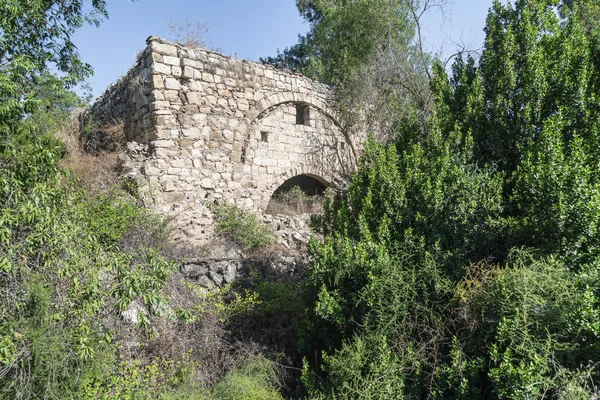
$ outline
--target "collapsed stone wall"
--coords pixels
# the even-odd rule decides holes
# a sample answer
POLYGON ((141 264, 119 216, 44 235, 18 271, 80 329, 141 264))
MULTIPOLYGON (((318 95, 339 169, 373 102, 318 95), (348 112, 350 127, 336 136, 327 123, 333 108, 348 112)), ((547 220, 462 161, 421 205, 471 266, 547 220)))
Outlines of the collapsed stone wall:
POLYGON ((287 180, 298 175, 308 175, 328 186, 346 173, 353 163, 352 147, 360 147, 360 137, 353 146, 337 120, 329 88, 300 75, 275 69, 269 66, 236 59, 207 50, 186 48, 178 44, 151 36, 147 41, 148 45, 133 68, 118 84, 111 86, 92 108, 93 120, 101 124, 109 121, 122 120, 131 160, 126 166, 147 189, 154 208, 165 214, 173 216, 174 238, 190 244, 204 244, 211 234, 212 216, 206 204, 215 201, 225 201, 256 212, 264 211, 274 191, 287 180))
MULTIPOLYGON (((152 87, 150 83, 150 60, 146 56, 149 52, 145 50, 127 74, 109 86, 102 96, 96 100, 89 113, 85 114, 84 124, 90 124, 93 130, 106 130, 109 126, 119 125, 125 141, 133 141, 146 144, 153 140, 153 128, 152 113, 150 109, 152 102, 152 87)), ((91 132, 83 132, 84 135, 91 132)))

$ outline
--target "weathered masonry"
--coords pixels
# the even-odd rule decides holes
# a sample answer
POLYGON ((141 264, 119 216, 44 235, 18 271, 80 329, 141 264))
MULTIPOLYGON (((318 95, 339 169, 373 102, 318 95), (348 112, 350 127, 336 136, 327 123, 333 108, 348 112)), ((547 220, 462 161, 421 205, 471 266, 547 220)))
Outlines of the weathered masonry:
POLYGON ((264 211, 273 193, 289 179, 299 176, 316 180, 321 185, 328 186, 347 170, 352 162, 350 143, 344 135, 331 105, 329 88, 300 75, 275 69, 269 66, 239 60, 206 50, 191 49, 151 36, 147 41, 148 45, 127 75, 108 89, 91 109, 94 124, 122 124, 127 144, 127 167, 147 188, 156 208, 161 212, 174 216, 175 238, 199 244, 209 235, 212 218, 206 204, 217 199, 259 212, 264 211))

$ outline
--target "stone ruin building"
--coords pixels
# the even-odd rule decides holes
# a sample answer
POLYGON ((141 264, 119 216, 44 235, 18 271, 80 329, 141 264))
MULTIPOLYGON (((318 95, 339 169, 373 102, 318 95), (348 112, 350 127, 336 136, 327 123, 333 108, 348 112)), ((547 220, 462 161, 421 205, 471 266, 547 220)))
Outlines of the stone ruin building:
POLYGON ((215 201, 223 201, 263 214, 275 192, 283 186, 297 183, 305 190, 320 191, 334 184, 353 166, 356 144, 345 134, 332 107, 331 91, 327 86, 291 72, 278 70, 270 66, 239 60, 207 50, 186 48, 179 44, 150 36, 147 48, 140 54, 136 63, 120 81, 110 86, 93 106, 88 117, 97 126, 121 125, 126 144, 123 158, 127 172, 144 188, 151 206, 159 212, 173 217, 173 239, 193 245, 204 244, 210 235, 213 222, 208 204, 215 201))

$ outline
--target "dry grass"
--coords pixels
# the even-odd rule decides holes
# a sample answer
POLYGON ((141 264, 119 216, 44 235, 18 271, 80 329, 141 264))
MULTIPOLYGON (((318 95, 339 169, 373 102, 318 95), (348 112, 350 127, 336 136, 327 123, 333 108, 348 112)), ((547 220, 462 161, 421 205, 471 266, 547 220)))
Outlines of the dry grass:
POLYGON ((217 310, 208 302, 188 287, 180 274, 174 274, 164 289, 169 298, 169 306, 173 309, 177 308, 202 310, 199 320, 191 322, 162 318, 154 324, 154 337, 144 348, 141 357, 149 359, 176 360, 186 360, 194 365, 194 376, 190 377, 196 384, 207 385, 216 381, 224 375, 233 366, 233 349, 230 344, 229 333, 220 320, 217 310))
POLYGON ((71 119, 56 136, 66 147, 67 153, 61 162, 61 166, 65 167, 76 173, 85 189, 91 192, 104 192, 109 190, 117 184, 121 176, 122 169, 119 157, 124 145, 125 136, 122 123, 116 122, 109 125, 102 125, 85 123, 86 117, 85 109, 77 110, 71 115, 71 119))

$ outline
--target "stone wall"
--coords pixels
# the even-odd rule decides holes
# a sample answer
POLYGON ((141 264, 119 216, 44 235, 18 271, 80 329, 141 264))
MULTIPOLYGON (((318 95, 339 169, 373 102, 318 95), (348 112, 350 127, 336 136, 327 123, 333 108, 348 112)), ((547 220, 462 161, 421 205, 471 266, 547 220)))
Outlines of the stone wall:
POLYGON ((150 69, 151 57, 147 57, 151 51, 147 48, 140 56, 135 64, 126 75, 108 87, 104 94, 97 99, 86 117, 92 124, 93 129, 105 129, 118 125, 125 136, 124 140, 147 144, 155 139, 151 112, 150 107, 153 101, 150 69))
POLYGON ((259 258, 248 258, 214 259, 206 258, 185 260, 179 264, 179 271, 184 279, 191 283, 199 285, 208 291, 218 288, 237 280, 241 279, 254 280, 258 275, 259 279, 272 278, 289 281, 297 281, 309 265, 309 261, 306 254, 295 253, 266 256, 259 258))
POLYGON ((258 212, 264 211, 274 191, 288 179, 298 175, 309 175, 327 186, 345 174, 352 164, 351 148, 331 106, 331 93, 328 87, 294 73, 277 70, 272 67, 228 57, 208 50, 191 49, 152 36, 147 40, 148 46, 134 67, 118 84, 111 86, 92 108, 94 120, 101 124, 109 121, 122 120, 129 149, 138 149, 131 156, 130 169, 148 189, 155 209, 174 217, 174 239, 201 245, 211 233, 212 217, 205 204, 215 201, 224 201, 258 212))

